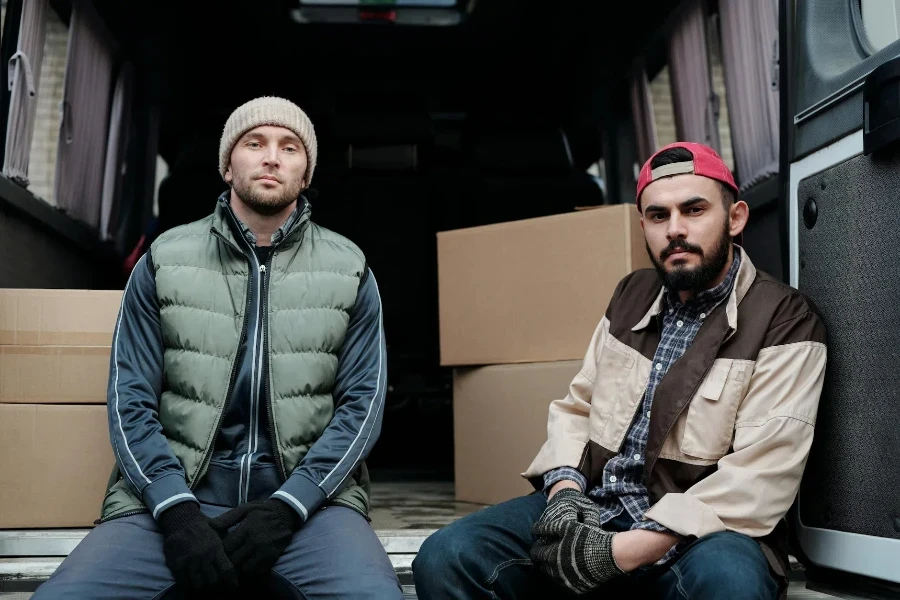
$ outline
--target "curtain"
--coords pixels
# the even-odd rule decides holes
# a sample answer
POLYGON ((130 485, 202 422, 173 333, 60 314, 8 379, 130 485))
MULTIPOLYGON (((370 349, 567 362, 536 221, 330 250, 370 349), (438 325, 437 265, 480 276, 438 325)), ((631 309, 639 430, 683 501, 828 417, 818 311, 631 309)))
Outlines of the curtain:
POLYGON ((99 229, 106 159, 112 78, 114 67, 113 45, 99 17, 88 0, 75 0, 71 17, 59 147, 56 169, 55 192, 58 206, 71 216, 95 229, 99 229))
POLYGON ((777 3, 772 0, 720 0, 719 7, 721 20, 723 65, 735 160, 741 191, 778 172, 779 158, 779 100, 777 83, 774 79, 774 61, 777 54, 777 3))
POLYGON ((717 124, 717 98, 712 88, 706 37, 706 20, 701 0, 689 0, 677 17, 671 34, 668 40, 668 60, 678 140, 701 143, 720 151, 720 145, 717 124))
POLYGON ((130 63, 125 63, 119 72, 113 94, 106 148, 106 157, 103 183, 100 222, 100 239, 107 240, 115 236, 115 223, 122 195, 126 165, 126 155, 133 91, 133 71, 130 63))
POLYGON ((3 174, 24 187, 28 185, 28 164, 36 116, 38 87, 46 34, 47 14, 50 9, 48 0, 27 0, 22 7, 18 41, 16 51, 9 60, 8 71, 9 110, 7 124, 3 168, 3 174))
POLYGON ((655 120, 649 83, 645 69, 641 70, 632 76, 630 89, 631 95, 631 106, 637 144, 638 158, 641 163, 646 162, 656 149, 658 144, 655 120))

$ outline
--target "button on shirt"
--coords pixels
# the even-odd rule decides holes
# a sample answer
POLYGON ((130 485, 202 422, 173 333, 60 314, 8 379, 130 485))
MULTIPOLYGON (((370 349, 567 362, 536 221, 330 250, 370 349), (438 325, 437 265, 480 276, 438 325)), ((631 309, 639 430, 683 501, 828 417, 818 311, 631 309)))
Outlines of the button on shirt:
MULTIPOLYGON (((664 532, 668 530, 655 521, 643 520, 643 515, 650 507, 648 493, 643 481, 644 456, 648 437, 651 411, 655 390, 671 366, 681 357, 692 342, 707 316, 730 295, 741 260, 741 250, 735 246, 734 261, 722 283, 699 294, 685 304, 681 303, 676 293, 667 290, 663 313, 661 339, 654 356, 649 379, 642 400, 641 407, 629 430, 620 453, 608 461, 604 469, 602 480, 586 493, 602 508, 601 523, 607 523, 626 511, 635 522, 631 529, 644 529, 664 532)), ((584 489, 588 486, 584 476, 574 468, 563 467, 547 472, 544 477, 545 491, 561 480, 574 480, 584 489)))

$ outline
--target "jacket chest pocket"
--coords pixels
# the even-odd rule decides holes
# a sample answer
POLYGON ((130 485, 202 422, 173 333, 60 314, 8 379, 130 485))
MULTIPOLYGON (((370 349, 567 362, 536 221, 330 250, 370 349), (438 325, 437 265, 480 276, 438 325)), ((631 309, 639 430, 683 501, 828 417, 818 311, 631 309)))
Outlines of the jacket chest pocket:
POLYGON ((611 343, 607 342, 603 347, 597 363, 597 369, 591 403, 591 412, 592 430, 601 431, 606 424, 611 414, 625 393, 628 385, 630 374, 635 363, 635 358, 614 347, 611 343))
POLYGON ((691 401, 686 414, 680 448, 685 455, 702 459, 717 460, 728 452, 732 444, 736 415, 748 387, 750 379, 751 364, 745 361, 738 361, 730 359, 717 359, 691 401))

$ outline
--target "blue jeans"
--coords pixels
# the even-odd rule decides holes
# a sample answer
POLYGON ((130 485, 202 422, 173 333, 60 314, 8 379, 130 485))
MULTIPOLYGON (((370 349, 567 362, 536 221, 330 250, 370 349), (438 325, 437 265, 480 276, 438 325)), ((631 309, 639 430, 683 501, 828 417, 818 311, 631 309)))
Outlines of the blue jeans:
MULTIPOLYGON (((419 600, 498 598, 513 600, 528 598, 577 598, 538 571, 532 563, 528 553, 534 542, 531 529, 547 505, 543 494, 533 494, 487 508, 461 519, 429 536, 412 565, 419 600)), ((701 538, 691 545, 671 564, 660 567, 648 567, 609 582, 590 597, 609 599, 624 598, 659 598, 665 600, 772 600, 778 597, 779 587, 759 546, 753 539, 733 532, 721 532, 701 538)), ((619 531, 627 529, 632 520, 626 515, 607 524, 606 530, 619 531)))
MULTIPOLYGON (((383 546, 367 521, 353 510, 336 505, 313 513, 308 521, 295 535, 274 567, 266 590, 244 589, 233 597, 255 598, 328 599, 402 599, 402 592, 398 579, 383 546)), ((163 537, 150 514, 139 514, 109 521, 93 529, 63 562, 49 580, 38 588, 32 600, 82 599, 153 600, 182 598, 163 556, 163 537)), ((203 512, 211 517, 223 513, 225 508, 202 505, 203 512)))

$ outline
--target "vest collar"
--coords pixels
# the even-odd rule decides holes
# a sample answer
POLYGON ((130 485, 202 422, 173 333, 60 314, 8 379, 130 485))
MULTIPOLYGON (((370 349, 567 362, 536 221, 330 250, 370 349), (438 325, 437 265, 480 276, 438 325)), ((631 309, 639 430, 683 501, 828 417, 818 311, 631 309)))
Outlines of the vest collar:
MULTIPOLYGON (((218 197, 210 231, 243 252, 244 246, 239 240, 242 236, 252 247, 256 245, 256 236, 247 226, 240 221, 230 204, 230 191, 226 191, 218 197)), ((282 226, 272 235, 272 246, 289 245, 301 241, 311 216, 311 205, 305 196, 301 195, 297 207, 282 226)))

